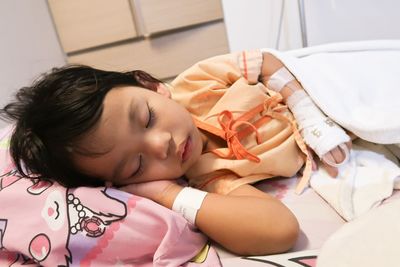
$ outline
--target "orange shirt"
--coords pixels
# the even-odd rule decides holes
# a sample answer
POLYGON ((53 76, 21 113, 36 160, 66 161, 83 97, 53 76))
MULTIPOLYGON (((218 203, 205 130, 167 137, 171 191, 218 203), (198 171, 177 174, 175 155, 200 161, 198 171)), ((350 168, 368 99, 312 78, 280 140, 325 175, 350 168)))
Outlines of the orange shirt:
POLYGON ((305 155, 300 148, 304 149, 291 114, 283 103, 280 95, 266 88, 258 79, 261 71, 262 59, 262 51, 251 51, 218 56, 199 62, 178 76, 172 83, 172 98, 187 108, 194 118, 196 125, 215 140, 213 149, 206 149, 191 169, 185 174, 189 181, 189 185, 211 192, 225 194, 243 184, 256 182, 267 178, 279 176, 292 177, 304 164, 305 155))

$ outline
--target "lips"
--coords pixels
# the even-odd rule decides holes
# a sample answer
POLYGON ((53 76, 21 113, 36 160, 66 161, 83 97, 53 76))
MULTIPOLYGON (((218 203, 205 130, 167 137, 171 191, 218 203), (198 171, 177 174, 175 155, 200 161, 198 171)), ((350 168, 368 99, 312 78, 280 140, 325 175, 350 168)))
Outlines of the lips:
POLYGON ((193 145, 191 137, 189 136, 180 146, 179 148, 180 154, 181 159, 182 163, 186 161, 190 158, 192 151, 193 145))

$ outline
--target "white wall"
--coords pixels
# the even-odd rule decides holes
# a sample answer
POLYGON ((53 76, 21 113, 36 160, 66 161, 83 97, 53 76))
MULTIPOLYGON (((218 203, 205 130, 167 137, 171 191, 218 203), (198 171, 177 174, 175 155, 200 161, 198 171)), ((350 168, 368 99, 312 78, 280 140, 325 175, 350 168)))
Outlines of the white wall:
POLYGON ((326 0, 322 1, 318 0, 304 0, 305 6, 306 20, 308 40, 309 45, 315 45, 332 42, 378 39, 400 39, 400 18, 399 14, 400 8, 400 1, 396 0, 326 0))
MULTIPOLYGON (((50 17, 48 8, 45 0, 0 0, 0 36, 1 40, 0 45, 0 106, 3 107, 9 100, 11 95, 19 88, 30 84, 33 79, 39 74, 55 66, 60 66, 66 63, 61 49, 50 17)), ((5 125, 0 119, 0 126, 5 125)))
MULTIPOLYGON (((332 42, 378 39, 400 39, 400 1, 396 0, 304 0, 308 45, 315 45, 332 42)), ((236 51, 246 49, 268 47, 284 50, 300 48, 302 44, 298 0, 222 0, 229 43, 231 51, 236 51), (278 34, 278 29, 281 6, 284 1, 284 7, 283 22, 279 45, 276 47, 276 38, 278 34)))
POLYGON ((301 47, 301 40, 299 19, 297 1, 289 0, 290 1, 278 0, 222 0, 225 20, 230 48, 231 51, 238 51, 246 49, 261 48, 267 47, 272 48, 276 48, 282 50, 301 47), (279 42, 277 42, 279 25, 282 7, 283 7, 282 22, 282 30, 280 34, 279 42))

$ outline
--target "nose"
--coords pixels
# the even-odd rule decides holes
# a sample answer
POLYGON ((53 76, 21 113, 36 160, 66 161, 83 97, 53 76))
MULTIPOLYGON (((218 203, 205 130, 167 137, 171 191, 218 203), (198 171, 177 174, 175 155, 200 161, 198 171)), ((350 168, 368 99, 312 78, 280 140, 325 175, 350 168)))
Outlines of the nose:
POLYGON ((153 131, 149 137, 150 137, 147 141, 146 145, 149 153, 160 159, 166 159, 168 156, 171 144, 172 138, 172 136, 170 132, 166 131, 153 131))

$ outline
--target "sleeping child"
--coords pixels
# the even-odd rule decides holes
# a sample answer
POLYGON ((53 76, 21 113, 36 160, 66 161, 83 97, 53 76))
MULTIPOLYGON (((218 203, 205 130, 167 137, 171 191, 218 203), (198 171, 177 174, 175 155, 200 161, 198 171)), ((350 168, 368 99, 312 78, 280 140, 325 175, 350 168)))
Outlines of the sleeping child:
POLYGON ((346 162, 351 144, 350 138, 345 131, 318 109, 299 83, 278 58, 268 52, 248 51, 219 56, 199 62, 181 74, 169 86, 142 71, 117 72, 100 70, 86 66, 76 65, 57 68, 43 75, 30 86, 19 90, 14 101, 1 110, 0 115, 15 124, 9 149, 21 176, 53 180, 69 188, 84 186, 111 186, 152 200, 179 213, 209 237, 230 251, 242 255, 260 255, 284 252, 291 248, 297 240, 299 229, 297 220, 288 208, 279 201, 251 185, 258 181, 276 176, 291 177, 302 169, 303 175, 297 189, 299 193, 307 184, 314 163, 313 154, 317 155, 332 178, 338 174, 337 167, 346 162), (177 181, 183 176, 189 186, 177 181))

